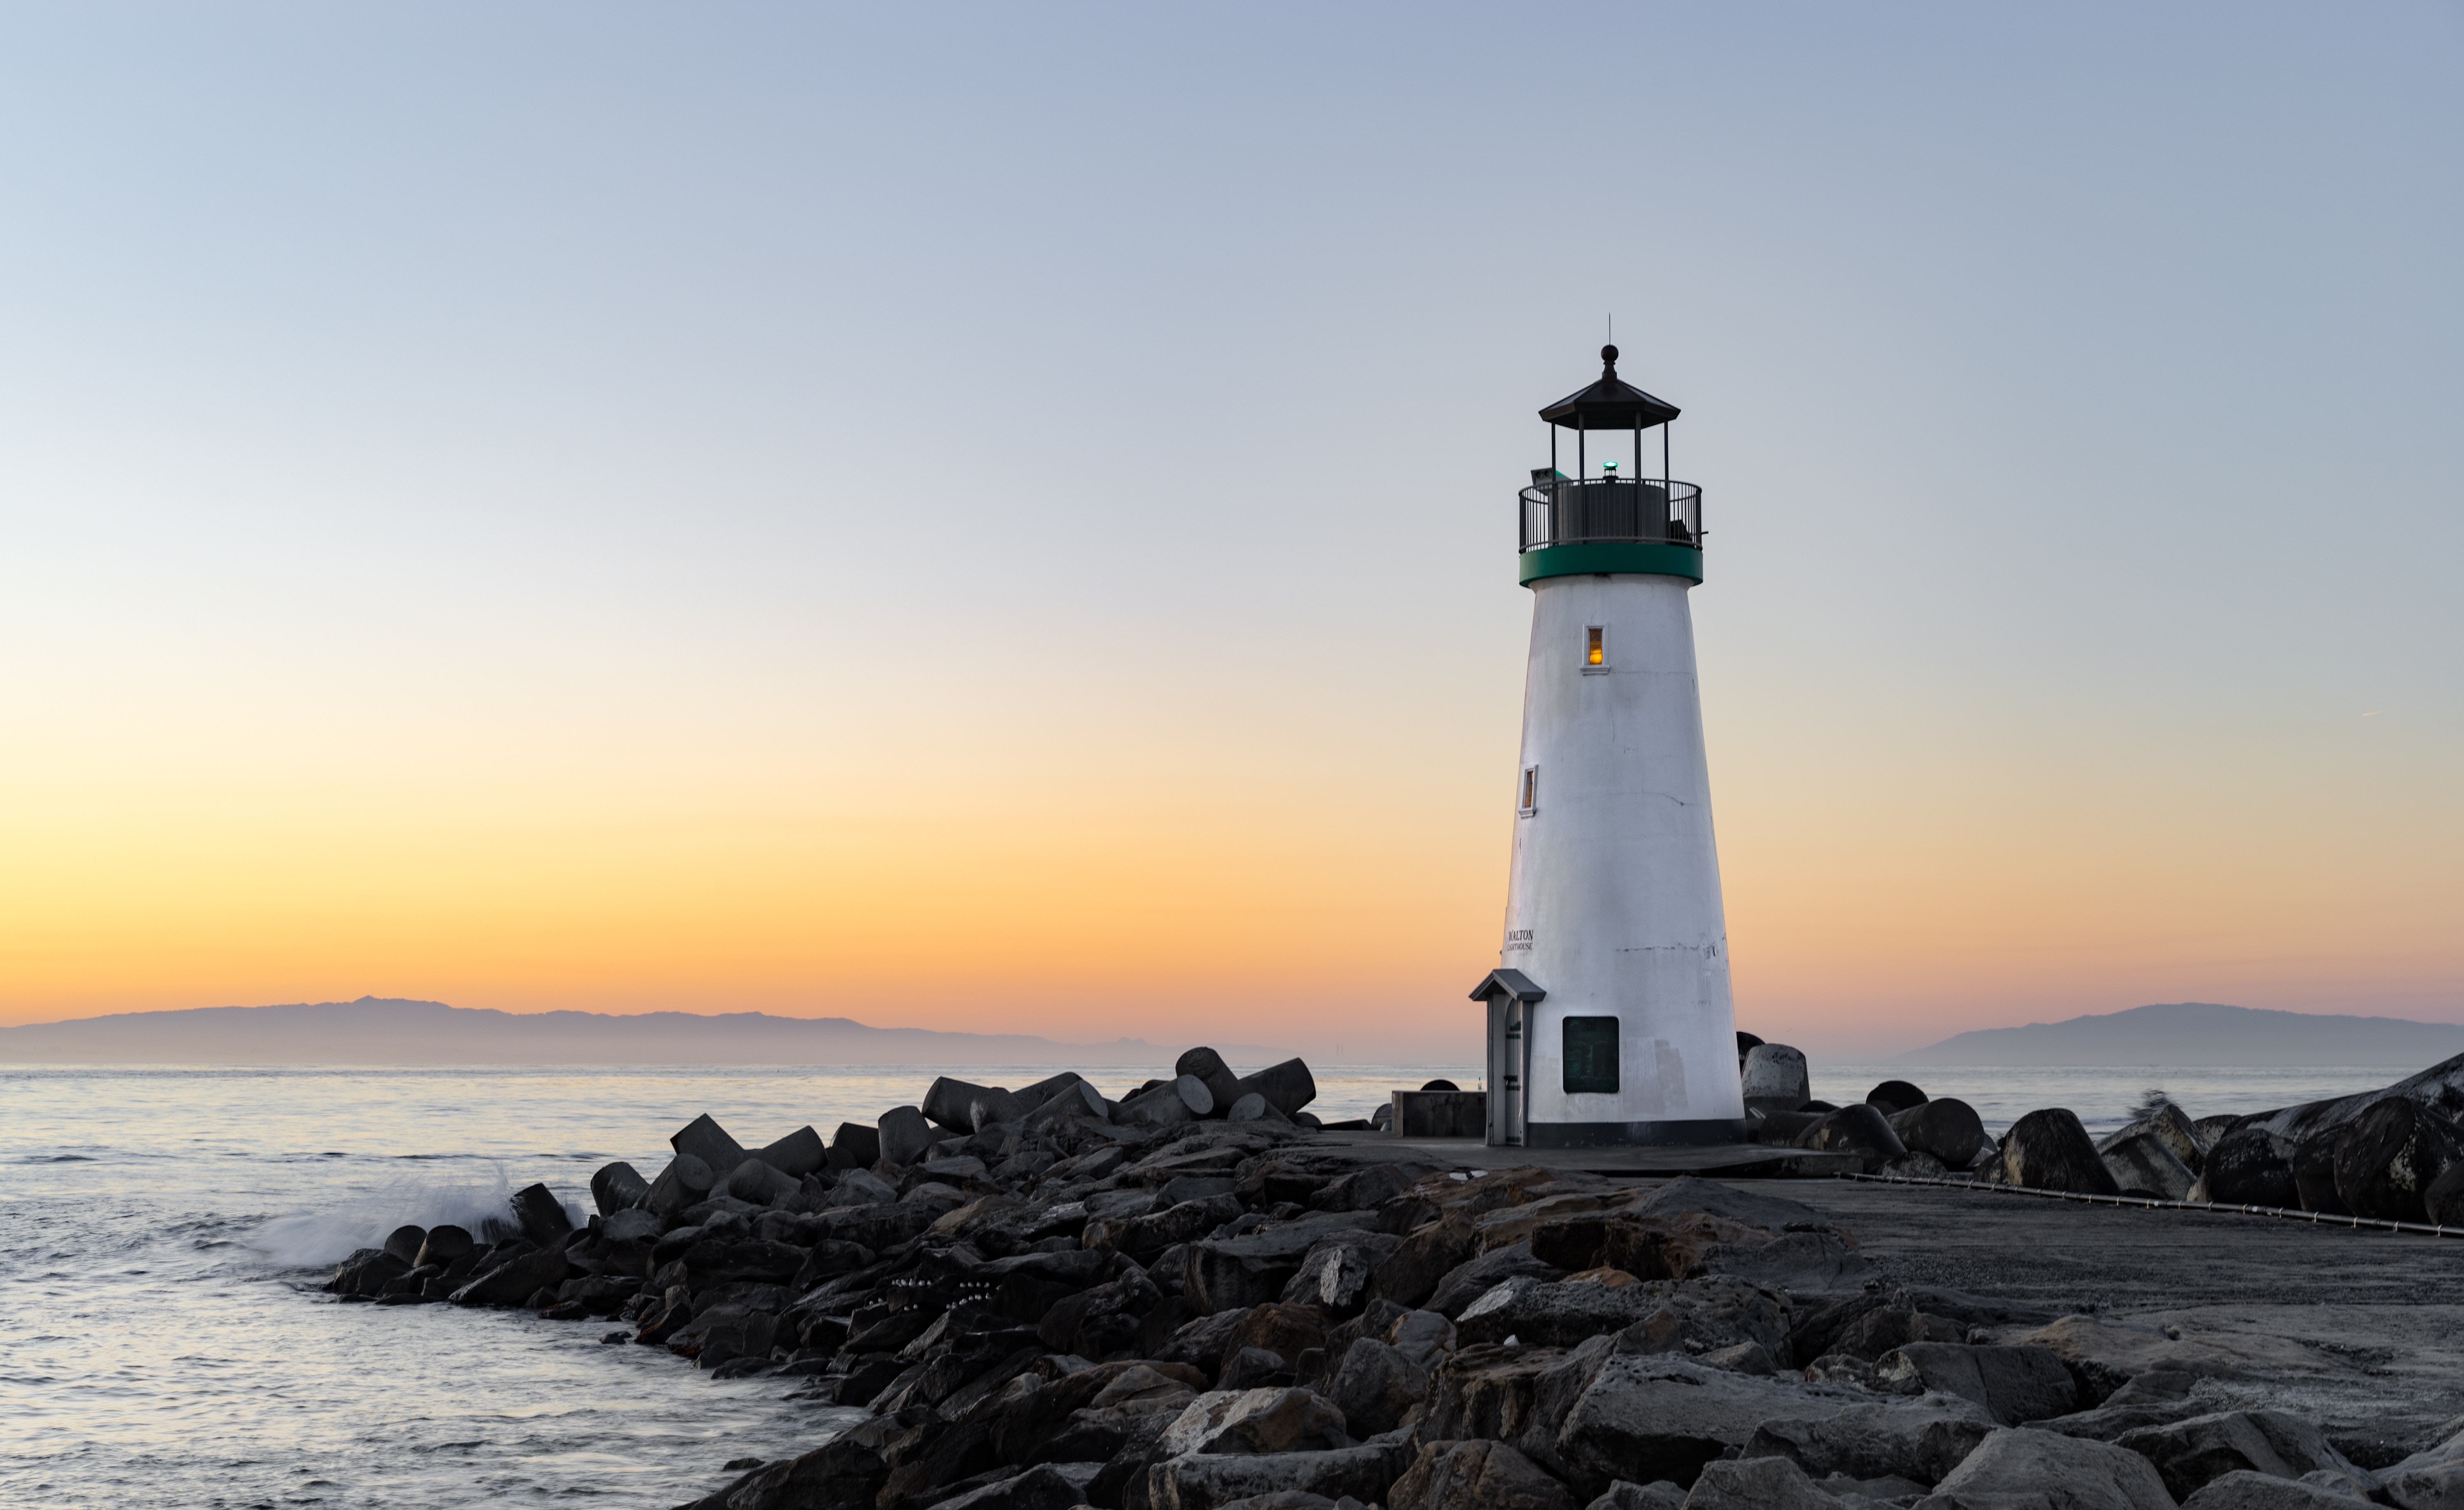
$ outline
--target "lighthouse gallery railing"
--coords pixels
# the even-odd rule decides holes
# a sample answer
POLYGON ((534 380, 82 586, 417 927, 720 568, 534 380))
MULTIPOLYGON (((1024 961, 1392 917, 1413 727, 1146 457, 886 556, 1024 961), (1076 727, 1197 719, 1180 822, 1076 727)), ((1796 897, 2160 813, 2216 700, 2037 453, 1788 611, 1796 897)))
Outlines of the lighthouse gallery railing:
POLYGON ((1701 548, 1701 488, 1683 481, 1560 478, 1538 481, 1521 491, 1521 550, 1526 552, 1551 545, 1578 543, 1673 543, 1701 548))

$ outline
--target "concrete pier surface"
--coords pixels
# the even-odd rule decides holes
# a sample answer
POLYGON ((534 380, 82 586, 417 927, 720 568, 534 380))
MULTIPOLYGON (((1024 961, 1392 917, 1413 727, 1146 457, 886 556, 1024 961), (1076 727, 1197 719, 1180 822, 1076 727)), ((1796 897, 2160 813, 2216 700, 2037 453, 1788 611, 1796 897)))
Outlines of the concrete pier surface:
MULTIPOLYGON (((2339 1438, 2387 1462, 2464 1428, 2464 1239, 2210 1211, 2088 1204, 1989 1187, 1963 1189, 1824 1178, 1752 1178, 1771 1149, 1518 1150, 1460 1140, 1407 1141, 1353 1134, 1350 1155, 1368 1161, 1398 1158, 1483 1171, 1536 1165, 1598 1173, 1619 1182, 1651 1187, 1679 1172, 1730 1180, 1810 1206, 1854 1236, 1887 1286, 1934 1286, 2035 1305, 2112 1328, 2114 1346, 2139 1346, 2219 1375, 2202 1387, 2219 1409, 2281 1409, 2319 1422, 2339 1438), (1624 1175, 1612 1166, 1672 1163, 1701 1161, 1650 1175, 1624 1175)), ((2000 1327, 1991 1340, 2012 1341, 2034 1325, 2000 1327)))

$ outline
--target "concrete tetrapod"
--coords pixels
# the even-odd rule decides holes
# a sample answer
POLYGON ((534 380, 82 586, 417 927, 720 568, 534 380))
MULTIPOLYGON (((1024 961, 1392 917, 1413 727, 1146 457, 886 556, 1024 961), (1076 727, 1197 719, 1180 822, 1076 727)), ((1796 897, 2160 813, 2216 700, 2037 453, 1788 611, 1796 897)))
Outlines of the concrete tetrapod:
POLYGON ((1921 1088, 1906 1081, 1889 1080, 1877 1084, 1863 1100, 1875 1106, 1887 1117, 1925 1105, 1928 1099, 1921 1088))
POLYGON ((2193 1196, 2221 1204, 2249 1205, 2299 1209, 2299 1198, 2288 1147, 2282 1138, 2256 1125, 2245 1125, 2228 1131, 2211 1146, 2200 1183, 2205 1189, 2193 1196))
POLYGON ((1287 1119, 1291 1118, 1316 1098, 1316 1087, 1312 1074, 1303 1059, 1293 1058, 1252 1073, 1237 1082, 1236 1088, 1242 1095, 1257 1093, 1287 1119))
POLYGON ((2351 1214, 2370 1219, 2426 1222, 2425 1193, 2441 1172, 2464 1157, 2464 1144, 2453 1126, 2405 1099, 2387 1098, 2367 1108, 2336 1141, 2332 1153, 2337 1193, 2351 1214))
POLYGON ((1769 1112, 1793 1112, 1811 1100, 1810 1080, 1805 1055, 1792 1046, 1764 1042, 1748 1050, 1742 1074, 1743 1097, 1748 1109, 1769 1112))
POLYGON ((2001 1142, 2005 1173, 2010 1184, 2028 1188, 2090 1194, 2115 1195, 2121 1193, 2076 1114, 2067 1108, 2055 1107, 2032 1111, 2016 1121, 2001 1142))
POLYGON ((604 1166, 592 1175, 590 1186, 594 1203, 603 1216, 642 1204, 649 1196, 649 1185, 629 1163, 619 1161, 604 1166))
POLYGON ((1210 1094, 1213 1109, 1204 1115, 1219 1117, 1227 1115, 1231 1105, 1243 1094, 1238 1078, 1214 1049, 1201 1046, 1185 1051, 1175 1063, 1176 1075, 1195 1076, 1204 1083, 1210 1094))

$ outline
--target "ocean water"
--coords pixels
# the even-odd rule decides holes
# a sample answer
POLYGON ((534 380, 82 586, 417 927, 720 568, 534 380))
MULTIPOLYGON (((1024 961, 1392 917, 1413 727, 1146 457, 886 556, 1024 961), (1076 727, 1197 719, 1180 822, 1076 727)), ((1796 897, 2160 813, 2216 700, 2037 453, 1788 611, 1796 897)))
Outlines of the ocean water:
MULTIPOLYGON (((667 1157, 666 1135, 705 1109, 754 1147, 810 1123, 822 1130, 919 1099, 933 1068, 632 1069, 23 1068, 0 1070, 0 1504, 197 1506, 454 1506, 529 1501, 665 1508, 708 1492, 732 1457, 776 1458, 820 1444, 849 1413, 784 1399, 785 1381, 712 1381, 660 1349, 600 1344, 612 1323, 551 1323, 517 1313, 341 1304, 318 1292, 337 1260, 404 1223, 474 1222, 518 1186, 543 1179, 581 1213, 592 1170, 619 1158, 653 1174, 667 1157)), ((1362 1116, 1388 1093, 1450 1070, 1368 1066, 1319 1071, 1321 1115, 1362 1116)), ((1050 1069, 968 1068, 978 1083, 1024 1084, 1050 1069)), ((1160 1069, 1106 1071, 1097 1083, 1111 1092, 1133 1087, 1160 1069)))
MULTIPOLYGON (((339 1304, 318 1291, 336 1260, 404 1223, 473 1222, 518 1185, 544 1179, 580 1210, 590 1171, 614 1158, 655 1172, 671 1131, 704 1109, 757 1147, 807 1122, 827 1130, 917 1098, 935 1071, 926 1067, 506 1070, 116 1067, 0 1069, 0 1504, 196 1506, 461 1506, 512 1501, 664 1508, 708 1492, 732 1457, 776 1458, 820 1444, 848 1414, 783 1398, 790 1385, 759 1379, 715 1383, 661 1350, 600 1344, 612 1323, 557 1324, 515 1313, 339 1304)), ((1815 1065, 1815 1093, 1842 1103, 1893 1077, 1970 1101, 1997 1127, 2036 1105, 2070 1105, 2095 1128, 2118 1125, 2147 1087, 2162 1087, 2194 1115, 2256 1110, 2385 1084, 2394 1074, 2372 1070, 1925 1070, 1815 1065)), ((1442 1075, 1475 1088, 1477 1066, 1321 1067, 1321 1115, 1363 1116, 1392 1090, 1442 1075)), ((977 1067, 966 1078, 1016 1085, 1047 1071, 977 1067)), ((1124 1089, 1155 1071, 1119 1070, 1098 1082, 1124 1089)))

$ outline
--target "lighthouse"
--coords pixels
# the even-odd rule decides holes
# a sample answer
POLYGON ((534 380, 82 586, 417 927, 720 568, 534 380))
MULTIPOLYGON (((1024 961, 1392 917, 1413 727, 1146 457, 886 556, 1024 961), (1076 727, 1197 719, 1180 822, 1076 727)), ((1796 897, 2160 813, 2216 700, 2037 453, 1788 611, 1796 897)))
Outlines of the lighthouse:
POLYGON ((1564 1148, 1737 1142, 1745 1135, 1725 921, 1711 813, 1688 592, 1704 580, 1702 490, 1668 476, 1669 428, 1680 409, 1618 379, 1612 344, 1597 382, 1538 411, 1551 429, 1551 460, 1520 492, 1519 579, 1534 599, 1519 761, 1514 779, 1511 859, 1499 965, 1471 995, 1486 1009, 1487 1141, 1492 1146, 1564 1148), (1650 430, 1659 430, 1657 477, 1643 476, 1650 430))

